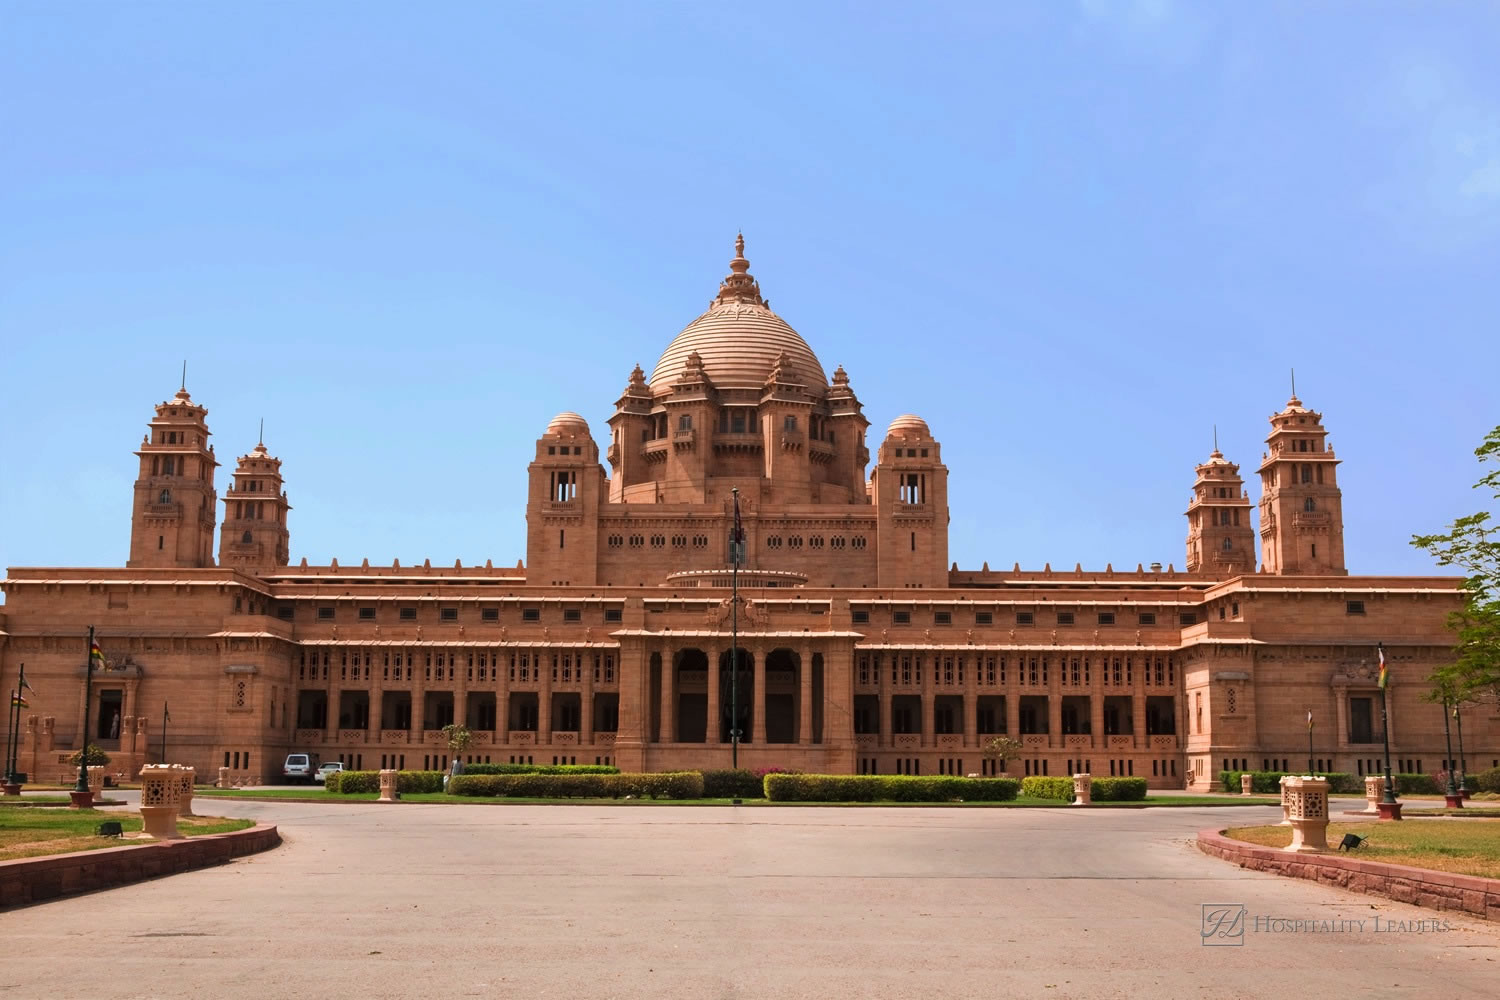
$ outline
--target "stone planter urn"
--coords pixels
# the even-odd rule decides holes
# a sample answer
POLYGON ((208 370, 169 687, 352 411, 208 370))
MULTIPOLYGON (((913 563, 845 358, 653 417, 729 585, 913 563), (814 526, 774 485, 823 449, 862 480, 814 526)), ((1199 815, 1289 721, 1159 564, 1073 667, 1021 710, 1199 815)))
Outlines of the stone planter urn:
POLYGON ((1253 793, 1253 778, 1251 774, 1243 772, 1240 779, 1241 789, 1240 795, 1245 796, 1251 796, 1253 793))
POLYGON ((394 802, 398 800, 397 784, 399 771, 395 769, 381 769, 378 774, 379 786, 379 802, 394 802))
POLYGON ((92 795, 96 797, 103 797, 105 766, 87 766, 87 779, 88 787, 92 795))
POLYGON ((196 773, 193 767, 173 765, 179 773, 177 812, 179 817, 191 817, 195 815, 192 810, 192 803, 196 773))
POLYGON ((1328 799, 1328 782, 1324 778, 1309 776, 1287 776, 1284 785, 1292 828, 1292 842, 1284 851, 1301 854, 1327 853, 1328 799))
POLYGON ((1074 788, 1074 806, 1091 806, 1091 774, 1087 773, 1073 774, 1074 788))
POLYGON ((218 772, 217 787, 223 789, 230 787, 230 769, 227 767, 219 767, 218 772))
POLYGON ((147 765, 139 772, 142 785, 140 810, 143 823, 143 831, 149 836, 159 840, 182 839, 176 827, 177 807, 181 786, 180 769, 170 765, 147 765))
POLYGON ((1368 815, 1379 815, 1379 804, 1384 792, 1384 777, 1379 775, 1369 775, 1364 778, 1366 808, 1361 813, 1368 815))

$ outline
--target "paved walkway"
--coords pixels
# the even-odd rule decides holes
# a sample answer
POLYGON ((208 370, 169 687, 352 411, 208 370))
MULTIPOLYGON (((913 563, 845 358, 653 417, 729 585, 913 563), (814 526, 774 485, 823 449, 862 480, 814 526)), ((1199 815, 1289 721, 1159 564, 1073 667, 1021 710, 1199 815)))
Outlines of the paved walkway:
POLYGON ((1500 928, 1311 884, 1248 872, 1198 853, 1189 842, 1200 826, 1279 820, 1279 808, 1121 810, 365 805, 239 802, 218 810, 276 822, 287 840, 282 848, 232 865, 0 914, 0 997, 189 998, 720 997, 1190 997, 1194 998, 1495 997, 1500 980, 1500 928), (1249 915, 1243 947, 1204 948, 1200 936, 1202 904, 1245 904, 1249 915), (1254 917, 1366 922, 1363 930, 1257 934, 1254 917), (1451 931, 1415 933, 1416 922, 1447 919, 1451 931))

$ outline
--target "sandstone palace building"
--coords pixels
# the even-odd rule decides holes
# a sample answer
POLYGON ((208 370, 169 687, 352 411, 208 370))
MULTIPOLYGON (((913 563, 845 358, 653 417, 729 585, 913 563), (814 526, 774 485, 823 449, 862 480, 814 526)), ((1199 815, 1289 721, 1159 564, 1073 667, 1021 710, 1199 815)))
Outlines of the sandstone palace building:
MULTIPOLYGON (((1365 774, 1378 770, 1382 739, 1375 643, 1383 640, 1391 666, 1389 736, 1396 770, 1436 772, 1445 757, 1442 709, 1421 699, 1427 673, 1452 655, 1445 617, 1459 605, 1458 579, 1347 575, 1337 462, 1320 414, 1293 397, 1271 419, 1253 502, 1236 465, 1216 450, 1194 469, 1183 568, 960 568, 948 561, 948 472, 935 431, 917 415, 900 416, 873 439, 848 372, 828 372, 807 343, 763 299, 740 242, 712 305, 669 343, 650 375, 635 367, 615 404, 602 452, 584 418, 563 412, 543 428, 527 471, 527 557, 518 567, 291 564, 291 507, 280 461, 261 443, 236 460, 222 491, 205 408, 184 390, 157 406, 139 446, 125 568, 10 568, 0 629, 0 683, 9 691, 23 662, 35 692, 23 720, 21 770, 54 781, 83 737, 85 630, 92 623, 112 668, 93 677, 88 739, 108 750, 123 773, 160 758, 161 707, 171 704, 168 757, 208 773, 227 765, 244 781, 274 779, 288 751, 308 751, 358 767, 440 768, 448 761, 442 726, 460 721, 476 733, 467 757, 489 761, 612 763, 629 770, 728 767, 730 729, 743 731, 740 764, 845 773, 991 773, 980 747, 995 734, 1010 734, 1026 748, 1008 773, 1144 775, 1157 787, 1204 786, 1221 768, 1306 768, 1310 709, 1316 767, 1365 774), (730 598, 731 489, 738 489, 747 544, 737 608, 730 598), (731 617, 737 611, 741 651, 737 696, 731 698, 731 617)), ((1471 769, 1500 758, 1500 718, 1489 704, 1469 711, 1464 727, 1471 769)))

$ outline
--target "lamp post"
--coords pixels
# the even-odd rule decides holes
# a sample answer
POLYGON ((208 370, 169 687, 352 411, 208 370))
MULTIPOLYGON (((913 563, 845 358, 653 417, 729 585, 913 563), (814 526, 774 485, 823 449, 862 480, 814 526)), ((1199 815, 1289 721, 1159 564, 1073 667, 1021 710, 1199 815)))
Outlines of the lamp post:
POLYGON ((1399 820, 1401 816, 1401 808, 1396 798, 1395 787, 1391 770, 1388 725, 1387 695, 1388 675, 1383 649, 1383 643, 1377 643, 1377 652, 1379 663, 1378 685, 1381 696, 1381 720, 1384 760, 1384 772, 1385 780, 1383 796, 1377 807, 1381 819, 1399 820))
POLYGON ((738 487, 731 489, 733 501, 733 525, 730 550, 732 569, 732 589, 731 612, 732 633, 731 650, 731 700, 730 729, 732 768, 738 768, 738 746, 741 734, 738 712, 738 613, 737 572, 743 553, 743 533, 738 500, 738 487))
POLYGON ((1443 710, 1446 748, 1447 756, 1444 763, 1444 771, 1446 775, 1445 804, 1447 808, 1457 808, 1462 806, 1462 800, 1455 785, 1453 773, 1453 755, 1451 734, 1449 722, 1449 699, 1444 695, 1443 702, 1443 710))
POLYGON ((1459 768, 1459 794, 1466 799, 1472 795, 1467 783, 1466 762, 1463 741, 1461 713, 1459 703, 1455 701, 1452 714, 1456 724, 1459 750, 1458 764, 1459 768))
POLYGON ((80 738, 80 758, 78 778, 74 790, 75 795, 80 797, 77 801, 81 802, 83 796, 88 796, 91 805, 91 797, 88 782, 87 766, 89 742, 88 733, 90 719, 91 681, 94 668, 95 632, 94 626, 89 626, 86 654, 85 689, 85 707, 80 738))
POLYGON ((1314 725, 1313 716, 1310 708, 1307 713, 1308 749, 1308 769, 1307 773, 1311 775, 1315 773, 1314 762, 1313 735, 1314 725))

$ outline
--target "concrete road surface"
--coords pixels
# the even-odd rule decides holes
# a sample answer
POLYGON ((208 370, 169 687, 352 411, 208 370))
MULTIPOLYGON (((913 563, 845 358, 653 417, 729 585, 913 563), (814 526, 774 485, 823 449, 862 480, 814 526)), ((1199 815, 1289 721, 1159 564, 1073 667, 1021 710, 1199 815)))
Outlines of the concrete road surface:
POLYGON ((286 841, 280 849, 229 865, 0 914, 0 998, 451 998, 1006 997, 1261 998, 1495 997, 1500 994, 1500 927, 1298 881, 1251 873, 1199 853, 1189 842, 1199 827, 1279 820, 1272 808, 1134 810, 298 804, 238 800, 215 810, 277 823, 286 841), (1201 938, 1203 904, 1242 904, 1248 913, 1241 947, 1205 947, 1201 938), (1295 931, 1257 931, 1255 917, 1324 922, 1295 931))

